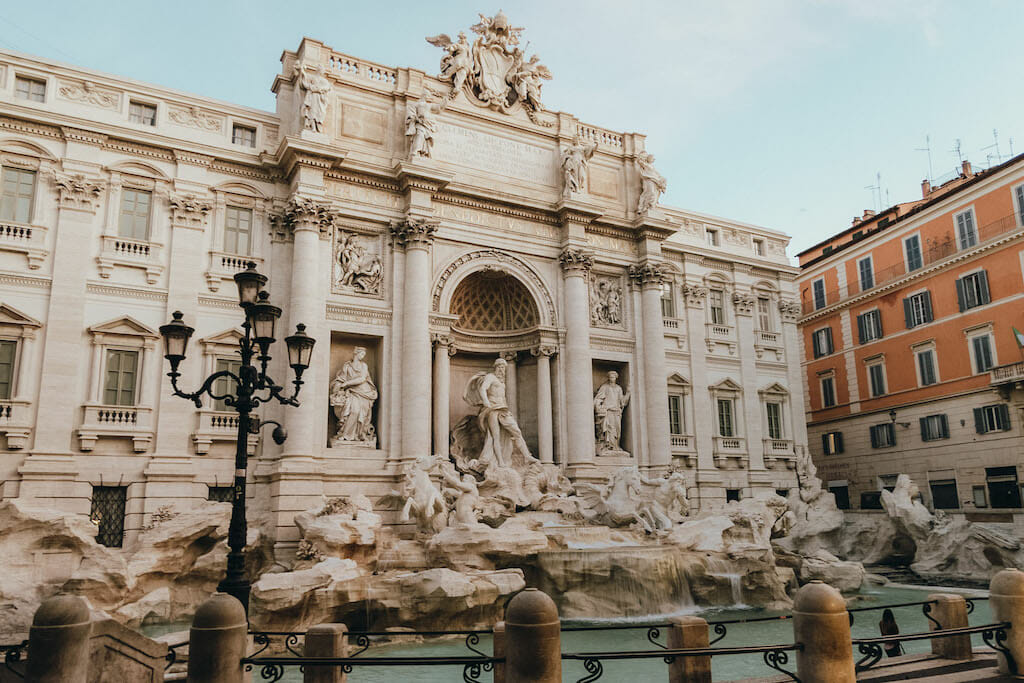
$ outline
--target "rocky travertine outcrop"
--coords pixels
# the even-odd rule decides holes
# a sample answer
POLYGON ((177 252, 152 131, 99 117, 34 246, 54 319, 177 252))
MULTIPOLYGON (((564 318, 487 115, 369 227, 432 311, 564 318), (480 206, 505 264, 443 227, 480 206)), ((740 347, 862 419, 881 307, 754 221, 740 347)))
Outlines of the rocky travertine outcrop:
POLYGON ((321 508, 300 513, 293 518, 304 541, 303 556, 298 559, 311 563, 326 557, 334 557, 351 559, 361 566, 368 567, 372 570, 377 561, 378 545, 382 531, 382 518, 374 512, 372 504, 365 496, 356 495, 349 498, 336 498, 327 500, 321 508))

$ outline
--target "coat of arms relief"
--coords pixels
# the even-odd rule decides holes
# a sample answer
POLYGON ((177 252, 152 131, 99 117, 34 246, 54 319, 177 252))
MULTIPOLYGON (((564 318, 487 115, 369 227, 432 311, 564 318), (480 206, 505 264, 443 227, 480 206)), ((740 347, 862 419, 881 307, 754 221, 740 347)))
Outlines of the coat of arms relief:
POLYGON ((500 11, 493 18, 480 15, 481 21, 470 29, 478 35, 471 46, 464 32, 460 32, 457 40, 453 40, 446 34, 426 38, 428 42, 445 50, 447 54, 441 59, 441 72, 437 78, 453 84, 447 98, 451 101, 462 89, 471 101, 509 114, 516 103, 520 104, 534 123, 540 123, 535 114, 544 108, 541 103, 542 80, 550 80, 552 75, 535 54, 527 59, 523 50, 518 47, 520 33, 525 29, 511 26, 506 15, 500 11))

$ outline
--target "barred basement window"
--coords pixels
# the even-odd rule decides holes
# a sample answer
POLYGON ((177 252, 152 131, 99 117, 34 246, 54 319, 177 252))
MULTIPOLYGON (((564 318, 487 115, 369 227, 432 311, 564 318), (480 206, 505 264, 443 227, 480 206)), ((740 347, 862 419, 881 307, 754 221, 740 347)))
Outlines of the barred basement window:
POLYGON ((208 501, 221 502, 233 502, 234 488, 233 486, 208 486, 208 501))
POLYGON ((94 486, 93 491, 90 515, 90 519, 98 528, 96 540, 99 544, 111 547, 122 547, 124 532, 127 487, 94 486))

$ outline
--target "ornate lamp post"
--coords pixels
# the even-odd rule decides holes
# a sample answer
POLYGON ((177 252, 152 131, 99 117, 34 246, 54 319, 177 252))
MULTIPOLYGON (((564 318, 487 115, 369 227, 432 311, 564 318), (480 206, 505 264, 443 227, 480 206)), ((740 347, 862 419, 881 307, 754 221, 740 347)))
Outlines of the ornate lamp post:
POLYGON ((175 395, 193 401, 198 409, 202 407, 202 396, 206 394, 233 407, 238 413, 233 499, 228 541, 227 574, 218 586, 218 591, 234 596, 248 609, 250 584, 245 572, 243 552, 247 536, 245 502, 248 435, 257 431, 266 424, 276 425, 271 436, 278 445, 286 440, 285 429, 275 421, 262 421, 249 415, 256 407, 273 399, 285 405, 298 406, 297 396, 303 383, 301 377, 309 365, 315 340, 307 335, 303 324, 298 324, 295 333, 285 339, 289 364, 295 373, 293 394, 288 398, 281 395, 284 387, 277 385, 267 373, 269 347, 275 340, 275 326, 283 310, 269 302, 269 294, 263 289, 268 277, 256 272, 255 263, 249 262, 246 270, 233 276, 238 288, 240 306, 245 310, 244 337, 239 341, 241 366, 237 374, 227 371, 219 371, 207 377, 200 389, 191 393, 182 391, 177 385, 179 364, 185 359, 187 343, 195 330, 183 322, 180 310, 173 313, 171 322, 160 327, 171 369, 168 374, 175 395), (217 380, 224 377, 234 380, 234 391, 218 395, 213 388, 217 380))

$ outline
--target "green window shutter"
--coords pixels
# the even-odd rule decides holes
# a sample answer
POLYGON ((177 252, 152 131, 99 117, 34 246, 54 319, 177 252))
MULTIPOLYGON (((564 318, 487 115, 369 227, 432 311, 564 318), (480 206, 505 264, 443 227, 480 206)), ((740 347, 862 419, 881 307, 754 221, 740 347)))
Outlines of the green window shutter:
POLYGON ((864 344, 866 340, 865 317, 869 314, 862 314, 857 316, 858 339, 860 344, 864 344))
POLYGON ((974 408, 973 411, 976 433, 981 434, 985 434, 987 430, 986 429, 984 415, 984 408, 974 408))
POLYGON ((941 428, 941 437, 945 439, 950 437, 949 431, 947 415, 943 414, 940 416, 941 428))
POLYGON ((966 311, 966 303, 964 289, 964 283, 962 277, 955 280, 956 291, 959 310, 961 312, 966 311))
POLYGON ((922 293, 923 298, 924 320, 926 322, 930 322, 934 319, 933 316, 930 291, 926 291, 922 293))
POLYGON ((9 340, 2 340, 0 343, 0 399, 10 399, 13 391, 13 385, 15 354, 17 342, 9 340))
POLYGON ((979 289, 979 304, 985 304, 990 303, 991 299, 987 275, 987 271, 982 270, 977 274, 979 289))
POLYGON ((841 454, 844 450, 843 445, 843 436, 841 432, 835 432, 836 440, 836 452, 841 454))
POLYGON ((834 352, 832 333, 831 327, 826 328, 826 334, 827 348, 826 355, 830 354, 834 352))
POLYGON ((912 308, 909 296, 908 298, 903 298, 903 304, 905 316, 905 324, 907 329, 910 329, 914 327, 913 320, 912 308))
POLYGON ((928 440, 927 425, 927 419, 923 417, 919 418, 919 422, 921 437, 922 441, 928 440))
POLYGON ((879 338, 885 335, 883 330, 881 314, 880 310, 877 310, 872 313, 875 319, 876 329, 879 338))
POLYGON ((878 433, 877 426, 872 426, 869 430, 871 448, 878 448, 878 433))
POLYGON ((827 455, 832 453, 829 448, 829 435, 830 434, 826 433, 822 435, 822 443, 823 453, 827 455))
POLYGON ((1000 425, 1003 431, 1008 431, 1010 428, 1010 424, 1008 406, 1005 404, 999 404, 998 408, 1000 425))

